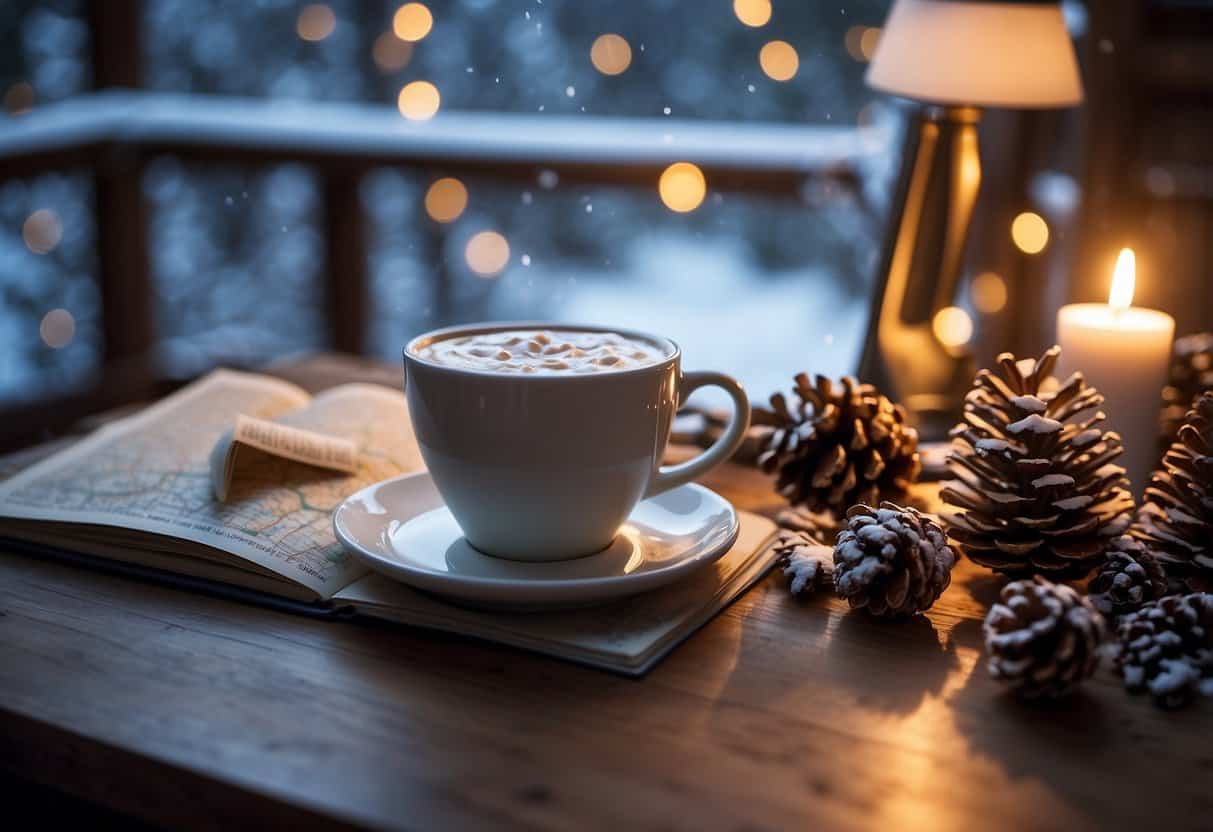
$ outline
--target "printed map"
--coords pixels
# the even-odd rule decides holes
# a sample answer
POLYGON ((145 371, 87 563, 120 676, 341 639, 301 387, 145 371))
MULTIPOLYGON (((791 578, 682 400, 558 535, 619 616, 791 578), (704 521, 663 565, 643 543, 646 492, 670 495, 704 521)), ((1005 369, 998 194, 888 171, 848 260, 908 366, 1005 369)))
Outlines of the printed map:
POLYGON ((55 520, 130 528, 200 542, 245 558, 327 596, 365 572, 338 544, 332 530, 332 512, 346 497, 369 483, 423 467, 410 431, 404 395, 379 387, 352 385, 334 389, 311 400, 299 389, 264 377, 217 371, 141 414, 105 428, 80 443, 0 485, 0 516, 55 520), (358 471, 350 476, 263 454, 242 470, 226 503, 217 502, 212 493, 210 458, 213 446, 240 413, 352 438, 360 448, 358 471))

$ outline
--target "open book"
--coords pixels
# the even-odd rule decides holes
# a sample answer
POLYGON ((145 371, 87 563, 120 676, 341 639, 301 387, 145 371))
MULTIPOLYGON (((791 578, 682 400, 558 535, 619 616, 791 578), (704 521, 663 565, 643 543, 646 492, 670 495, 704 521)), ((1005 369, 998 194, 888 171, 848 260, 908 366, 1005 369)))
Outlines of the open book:
POLYGON ((332 512, 346 497, 368 484, 423 468, 403 393, 376 385, 346 384, 312 397, 298 387, 272 377, 219 370, 137 414, 108 425, 0 483, 0 537, 53 550, 64 550, 142 568, 335 609, 352 607, 360 614, 489 639, 625 672, 642 672, 760 577, 771 564, 767 543, 775 527, 765 519, 742 511, 739 541, 725 557, 692 579, 629 601, 578 612, 515 614, 477 612, 450 605, 371 573, 339 545, 332 530, 332 512), (317 467, 270 454, 247 456, 224 501, 215 498, 212 451, 242 415, 352 440, 357 453, 350 473, 317 467))

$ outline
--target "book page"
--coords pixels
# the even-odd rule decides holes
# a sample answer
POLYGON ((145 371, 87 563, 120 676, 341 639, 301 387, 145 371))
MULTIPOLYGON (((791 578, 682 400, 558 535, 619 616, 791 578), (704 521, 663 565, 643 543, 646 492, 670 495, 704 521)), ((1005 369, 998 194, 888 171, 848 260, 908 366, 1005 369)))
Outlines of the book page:
POLYGON ((295 386, 267 377, 218 370, 137 415, 111 425, 0 485, 0 517, 92 524, 146 532, 198 543, 228 552, 304 586, 324 599, 365 572, 334 540, 330 514, 343 499, 366 484, 420 467, 420 457, 412 438, 404 394, 380 388, 354 384, 317 397, 309 405, 307 394, 295 386), (239 414, 282 421, 317 430, 345 433, 359 444, 358 472, 350 476, 267 456, 253 476, 236 483, 226 505, 213 498, 208 457, 218 438, 233 425, 239 414))

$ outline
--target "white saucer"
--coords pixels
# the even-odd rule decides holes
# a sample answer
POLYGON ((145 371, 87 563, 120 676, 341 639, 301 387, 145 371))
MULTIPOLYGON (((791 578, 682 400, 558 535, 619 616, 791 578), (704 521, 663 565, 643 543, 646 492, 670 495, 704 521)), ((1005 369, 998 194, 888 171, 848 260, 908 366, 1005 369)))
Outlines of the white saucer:
POLYGON ((721 558, 735 542, 740 527, 732 504, 709 489, 691 483, 639 503, 611 546, 598 553, 570 560, 544 563, 513 561, 485 555, 467 543, 427 472, 422 472, 379 482, 352 495, 334 512, 334 527, 337 538, 369 568, 409 585, 470 605, 514 609, 551 609, 587 605, 651 590, 679 579, 721 558))

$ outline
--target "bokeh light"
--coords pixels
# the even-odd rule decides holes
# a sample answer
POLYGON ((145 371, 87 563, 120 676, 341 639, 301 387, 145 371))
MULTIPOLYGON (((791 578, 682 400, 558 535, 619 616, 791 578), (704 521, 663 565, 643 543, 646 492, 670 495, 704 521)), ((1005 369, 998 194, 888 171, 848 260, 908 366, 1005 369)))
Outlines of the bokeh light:
POLYGON ((863 32, 860 38, 860 53, 865 61, 870 61, 875 55, 880 39, 882 31, 880 27, 866 27, 863 32))
POLYGON ((416 42, 425 38, 432 29, 433 17, 429 9, 424 4, 417 2, 409 2, 397 9, 393 17, 393 30, 397 37, 404 41, 416 42))
POLYGON ((666 168, 659 179, 659 194, 662 201, 670 210, 681 213, 693 211, 701 204, 706 194, 706 180, 700 168, 690 162, 677 162, 666 168))
POLYGON ((973 279, 970 289, 970 297, 975 308, 983 314, 990 315, 998 314, 1005 307, 1008 296, 1006 282, 1001 276, 993 272, 984 272, 973 279))
POLYGON ((629 67, 632 57, 632 52, 627 40, 618 34, 608 33, 600 36, 593 42, 590 55, 593 66, 601 73, 611 76, 621 74, 629 67))
POLYGON ((39 328, 39 332, 41 339, 45 345, 53 349, 61 349, 69 345, 74 338, 76 329, 75 319, 68 310, 60 308, 49 310, 42 319, 39 328))
POLYGON ((760 50, 759 59, 760 65, 764 73, 770 78, 776 81, 785 82, 796 76, 799 66, 799 60, 798 55, 794 47, 785 41, 776 40, 767 43, 760 50))
POLYGON ((23 224, 22 233, 23 240, 30 251, 39 254, 47 254, 57 246, 62 238, 62 227, 60 219, 56 213, 48 209, 39 209, 30 214, 23 224))
POLYGON ((449 223, 460 217, 466 208, 468 200, 468 191, 462 182, 456 178, 447 177, 439 179, 432 183, 425 195, 424 202, 426 213, 434 220, 441 223, 449 223))
POLYGON ((324 4, 309 4, 302 9, 298 16, 296 26, 298 36, 305 41, 316 42, 324 40, 334 31, 336 24, 336 16, 330 7, 324 4))
POLYGON ((973 323, 971 317, 964 309, 954 306, 949 306, 941 309, 935 314, 932 320, 932 330, 940 343, 949 348, 957 348, 965 345, 971 340, 973 332, 973 323))
POLYGON ((398 109, 405 118, 412 120, 427 120, 433 117, 439 109, 441 100, 438 89, 431 83, 426 81, 414 81, 404 86, 399 93, 398 102, 398 109))
POLYGON ((772 14, 772 8, 770 0, 733 0, 733 10, 738 20, 746 26, 755 27, 760 27, 769 22, 772 14))
POLYGON ((879 42, 881 31, 880 27, 863 26, 857 25, 849 28, 844 35, 844 43, 847 53, 855 60, 861 62, 870 61, 874 55, 879 42))
POLYGON ((5 110, 13 115, 23 114, 31 109, 35 100, 35 91, 31 84, 23 80, 12 84, 5 93, 3 101, 5 110))
POLYGON ((1022 212, 1014 218, 1011 227, 1011 235, 1014 243, 1023 253, 1034 254, 1041 252, 1046 246, 1049 238, 1049 230, 1046 222, 1040 215, 1033 212, 1022 212))
POLYGON ((390 72, 397 71, 405 67, 410 62, 413 52, 413 45, 400 39, 392 31, 387 31, 378 36, 372 47, 372 57, 377 67, 384 72, 390 72))
POLYGON ((509 261, 510 251, 508 242, 502 234, 494 231, 483 231, 476 234, 468 241, 465 251, 466 262, 471 270, 481 277, 490 278, 500 274, 509 261))

